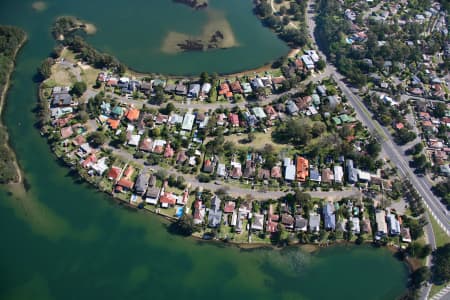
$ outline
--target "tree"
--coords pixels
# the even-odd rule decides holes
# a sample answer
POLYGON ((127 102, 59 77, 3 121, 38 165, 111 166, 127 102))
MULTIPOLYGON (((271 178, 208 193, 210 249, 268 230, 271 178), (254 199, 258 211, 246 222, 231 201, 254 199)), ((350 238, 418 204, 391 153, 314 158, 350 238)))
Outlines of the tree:
POLYGON ((41 77, 44 80, 50 77, 51 75, 51 68, 54 62, 54 60, 50 58, 46 58, 41 64, 39 68, 38 69, 38 73, 41 77))
POLYGON ((161 108, 160 111, 162 113, 167 115, 171 115, 169 114, 177 109, 176 108, 175 105, 171 102, 170 102, 166 104, 165 108, 161 108))
POLYGON ((317 69, 320 70, 324 70, 326 66, 326 64, 324 60, 322 59, 320 59, 316 64, 317 69))
POLYGON ((206 72, 202 72, 200 75, 200 81, 203 85, 203 83, 207 83, 210 82, 210 77, 208 73, 206 72))
POLYGON ((368 154, 373 158, 376 158, 380 152, 381 150, 381 146, 379 142, 375 139, 371 139, 367 145, 366 149, 368 154))
POLYGON ((322 133, 326 131, 326 126, 323 122, 317 121, 319 122, 314 122, 313 127, 312 125, 312 130, 311 132, 313 137, 317 137, 321 135, 322 133))
POLYGON ((86 90, 87 90, 87 86, 85 82, 81 81, 77 81, 73 86, 70 92, 71 92, 72 95, 79 97, 81 97, 86 90))
POLYGON ((412 273, 410 277, 411 279, 410 283, 412 288, 415 289, 417 289, 421 287, 422 283, 430 279, 430 273, 429 268, 424 266, 425 267, 421 267, 412 273))
POLYGON ((450 281, 450 243, 448 243, 443 246, 439 247, 434 251, 433 256, 433 269, 432 267, 433 275, 433 279, 437 284, 441 284, 450 281))
POLYGON ((83 110, 81 112, 80 110, 77 117, 80 122, 81 123, 83 124, 87 122, 89 118, 89 116, 87 112, 83 110))
POLYGON ((184 213, 183 214, 173 225, 172 230, 177 233, 186 236, 190 236, 196 229, 192 215, 184 213))
POLYGON ((99 147, 105 143, 107 139, 106 135, 102 132, 98 131, 95 131, 88 135, 87 140, 91 146, 95 147, 95 148, 99 147))
POLYGON ((433 114, 436 118, 440 118, 444 117, 447 109, 446 104, 441 102, 439 102, 435 104, 435 106, 433 110, 433 114))

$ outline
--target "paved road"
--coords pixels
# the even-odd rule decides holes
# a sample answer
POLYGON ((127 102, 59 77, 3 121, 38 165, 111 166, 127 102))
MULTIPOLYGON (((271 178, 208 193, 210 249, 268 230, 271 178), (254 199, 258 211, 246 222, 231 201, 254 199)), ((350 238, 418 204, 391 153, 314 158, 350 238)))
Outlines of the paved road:
MULTIPOLYGON (((437 197, 431 192, 431 185, 425 176, 421 178, 414 174, 408 163, 409 157, 405 156, 403 151, 399 151, 398 147, 393 140, 387 129, 381 126, 378 122, 374 120, 372 116, 366 108, 362 101, 347 85, 344 81, 344 77, 336 71, 336 68, 328 63, 327 66, 327 72, 330 72, 339 87, 350 103, 354 108, 359 120, 377 137, 382 147, 383 152, 393 163, 398 169, 400 175, 409 179, 422 197, 426 205, 430 210, 432 215, 437 221, 440 226, 450 235, 450 226, 446 208, 441 203, 437 197)), ((312 0, 308 0, 307 22, 312 40, 317 45, 314 34, 315 28, 315 8, 312 0)), ((325 59, 327 57, 319 50, 320 55, 325 59)))

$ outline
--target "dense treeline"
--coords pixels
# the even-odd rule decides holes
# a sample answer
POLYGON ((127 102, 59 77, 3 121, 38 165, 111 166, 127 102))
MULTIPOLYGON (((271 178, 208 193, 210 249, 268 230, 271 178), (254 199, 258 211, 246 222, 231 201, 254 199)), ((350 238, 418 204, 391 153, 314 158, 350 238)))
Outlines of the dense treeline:
MULTIPOLYGON (((3 94, 10 75, 13 70, 14 64, 15 54, 18 49, 26 38, 26 35, 24 31, 16 27, 8 26, 0 26, 0 92, 3 94)), ((6 183, 17 180, 18 176, 14 163, 14 155, 13 153, 6 143, 7 139, 7 130, 0 124, 0 184, 6 183)), ((5 99, 1 98, 1 106, 5 100, 5 99)))
MULTIPOLYGON (((273 29, 277 33, 279 37, 293 47, 301 47, 307 44, 308 38, 305 21, 306 1, 300 0, 290 1, 284 0, 289 2, 289 8, 282 7, 276 14, 273 11, 269 0, 261 0, 256 3, 255 10, 256 15, 260 18, 265 25, 273 29), (299 22, 300 25, 296 27, 288 26, 292 21, 299 22)), ((284 1, 276 1, 278 4, 284 1)))
POLYGON ((52 28, 52 33, 55 39, 59 40, 62 45, 66 46, 71 50, 78 54, 79 58, 96 67, 97 68, 110 68, 115 69, 120 74, 124 73, 126 69, 125 65, 119 62, 116 58, 109 54, 103 53, 97 50, 86 42, 84 38, 84 24, 74 17, 65 16, 63 17, 59 17, 55 22, 52 28))
POLYGON ((450 207, 450 179, 447 179, 439 183, 433 187, 433 190, 434 194, 441 198, 441 201, 448 207, 450 207))

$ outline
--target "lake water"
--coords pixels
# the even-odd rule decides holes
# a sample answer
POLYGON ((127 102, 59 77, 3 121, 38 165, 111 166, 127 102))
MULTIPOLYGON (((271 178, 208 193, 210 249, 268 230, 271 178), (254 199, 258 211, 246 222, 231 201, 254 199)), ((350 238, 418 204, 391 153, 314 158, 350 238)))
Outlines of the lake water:
MULTIPOLYGON (((231 64, 225 57, 233 57, 252 68, 287 51, 283 45, 277 46, 275 52, 262 53, 255 43, 247 42, 246 37, 266 37, 268 44, 279 45, 279 41, 252 17, 250 1, 238 0, 212 1, 214 7, 226 12, 242 47, 249 48, 218 52, 188 54, 172 57, 171 63, 163 63, 167 58, 157 53, 146 54, 139 42, 143 29, 131 34, 140 23, 135 18, 141 18, 146 27, 152 17, 159 15, 159 5, 189 14, 196 14, 176 5, 153 1, 112 1, 95 3, 91 1, 49 1, 47 10, 39 13, 32 10, 30 1, 3 1, 0 5, 0 23, 21 26, 29 33, 29 41, 20 53, 4 119, 10 130, 11 139, 29 184, 29 192, 0 190, 0 299, 173 299, 182 297, 188 299, 392 299, 401 294, 406 286, 407 270, 405 265, 393 258, 387 250, 367 247, 332 247, 311 255, 292 248, 281 252, 267 250, 241 251, 235 248, 202 243, 169 234, 161 220, 152 215, 127 210, 84 184, 76 183, 69 175, 67 169, 58 165, 45 142, 33 126, 37 84, 33 82, 33 75, 41 60, 48 55, 54 45, 48 28, 53 20, 59 14, 75 14, 96 24, 100 29, 92 41, 99 47, 112 50, 119 58, 137 68, 142 65, 142 70, 185 73, 192 69, 194 74, 204 70, 238 71, 240 64, 231 64), (126 38, 107 36, 108 17, 121 22, 126 38), (246 27, 233 25, 240 19, 232 14, 235 10, 246 27), (259 59, 249 64, 253 52, 259 59)), ((157 26, 173 26, 168 22, 157 26)))

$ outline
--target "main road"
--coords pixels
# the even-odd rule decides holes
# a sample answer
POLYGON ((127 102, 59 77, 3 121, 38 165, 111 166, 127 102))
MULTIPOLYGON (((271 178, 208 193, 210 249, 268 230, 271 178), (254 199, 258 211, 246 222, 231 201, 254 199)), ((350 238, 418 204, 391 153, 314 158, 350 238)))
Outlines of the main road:
MULTIPOLYGON (((419 177, 413 172, 409 166, 409 159, 395 144, 392 137, 386 128, 382 127, 377 121, 376 122, 363 103, 359 96, 354 93, 347 85, 344 81, 344 77, 339 73, 333 65, 328 63, 325 72, 330 74, 334 79, 341 90, 343 94, 354 108, 359 120, 377 137, 382 147, 384 153, 398 169, 400 175, 409 179, 423 199, 425 204, 429 209, 432 215, 449 236, 450 234, 450 225, 446 207, 440 201, 431 191, 432 186, 426 177, 419 177)), ((309 0, 308 2, 306 15, 309 33, 313 42, 318 45, 314 32, 316 27, 315 18, 315 4, 313 0, 309 0)), ((319 54, 326 60, 326 56, 318 49, 319 54)))

